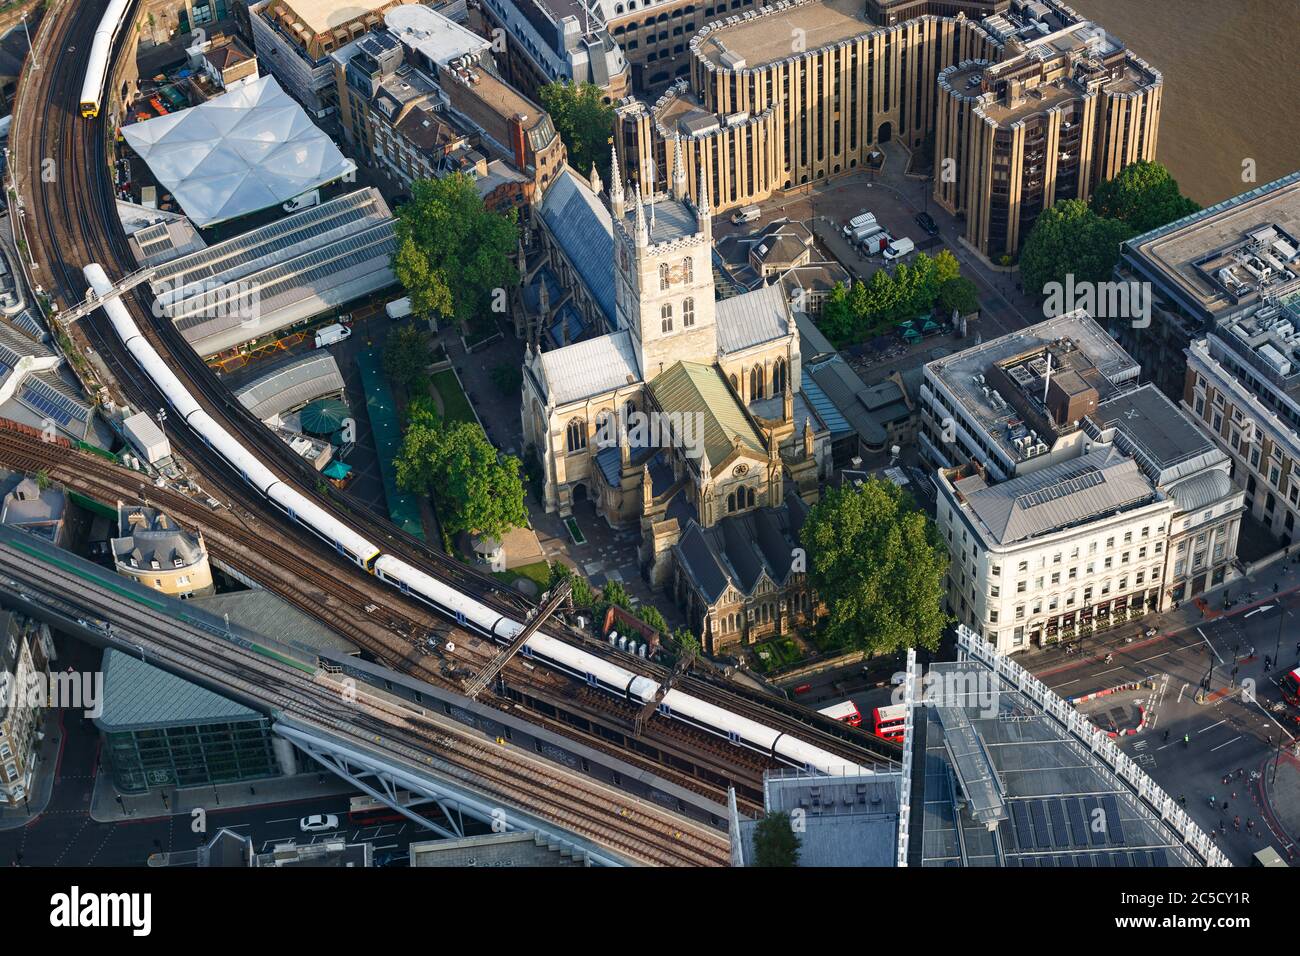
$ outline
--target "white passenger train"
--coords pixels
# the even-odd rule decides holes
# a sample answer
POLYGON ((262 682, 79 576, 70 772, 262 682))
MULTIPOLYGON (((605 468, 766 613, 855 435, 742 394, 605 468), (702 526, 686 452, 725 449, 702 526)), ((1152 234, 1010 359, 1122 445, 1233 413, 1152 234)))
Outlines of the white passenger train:
POLYGON ((80 98, 81 116, 92 118, 97 116, 104 98, 105 84, 110 65, 113 44, 126 19, 132 0, 111 0, 94 34, 80 98))
MULTIPOLYGON (((183 420, 274 505, 354 562, 408 595, 414 596, 465 627, 498 642, 509 643, 525 626, 392 555, 385 554, 372 542, 332 516, 276 476, 205 412, 140 332, 124 304, 115 296, 102 306, 117 335, 183 420)), ((871 771, 825 750, 683 692, 671 689, 660 703, 660 712, 801 769, 841 775, 871 771)), ((655 697, 660 684, 540 631, 529 638, 520 652, 620 697, 642 705, 655 697)), ((106 296, 112 287, 102 266, 91 263, 83 272, 95 294, 106 296)))

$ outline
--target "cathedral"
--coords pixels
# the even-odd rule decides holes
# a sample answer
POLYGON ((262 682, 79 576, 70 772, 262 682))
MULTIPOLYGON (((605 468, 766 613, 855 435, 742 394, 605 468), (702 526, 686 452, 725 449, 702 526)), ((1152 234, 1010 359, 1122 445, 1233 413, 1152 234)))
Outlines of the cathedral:
POLYGON ((672 173, 670 194, 625 196, 615 155, 606 203, 596 171, 587 179, 567 168, 552 182, 537 214, 543 268, 533 298, 541 314, 530 329, 524 365, 521 414, 525 444, 542 466, 546 511, 566 515, 585 499, 615 528, 640 527, 641 572, 653 587, 668 587, 710 649, 782 631, 812 613, 797 546, 798 525, 831 467, 829 430, 801 393, 799 337, 794 316, 780 282, 720 300, 715 293, 711 210, 706 187, 692 205, 681 163, 672 173))

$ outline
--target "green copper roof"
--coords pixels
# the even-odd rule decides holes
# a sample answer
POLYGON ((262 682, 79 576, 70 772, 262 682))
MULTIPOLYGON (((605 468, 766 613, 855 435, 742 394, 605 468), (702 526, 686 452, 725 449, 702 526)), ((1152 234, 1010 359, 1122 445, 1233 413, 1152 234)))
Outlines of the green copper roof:
POLYGON ((717 368, 708 365, 679 361, 653 379, 649 387, 662 411, 669 414, 701 414, 704 444, 711 469, 718 466, 732 452, 737 436, 742 445, 759 456, 766 457, 767 452, 761 437, 717 368))
POLYGON ((262 716, 255 711, 144 662, 137 657, 111 649, 105 651, 102 665, 104 677, 102 714, 94 721, 100 729, 109 733, 177 726, 188 726, 254 720, 262 716))

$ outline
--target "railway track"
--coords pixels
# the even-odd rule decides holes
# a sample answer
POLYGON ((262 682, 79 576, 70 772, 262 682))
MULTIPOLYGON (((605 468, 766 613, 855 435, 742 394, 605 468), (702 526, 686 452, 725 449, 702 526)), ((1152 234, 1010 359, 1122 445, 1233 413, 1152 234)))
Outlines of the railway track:
MULTIPOLYGON (((81 67, 72 51, 85 48, 99 11, 86 4, 69 16, 67 7, 55 10, 54 53, 37 134, 30 139, 29 169, 39 169, 42 149, 56 154, 60 177, 42 191, 41 213, 50 241, 42 260, 50 264, 52 289, 66 304, 80 300, 84 284, 79 271, 66 265, 69 258, 98 261, 122 275, 136 268, 116 215, 104 138, 98 124, 81 119, 75 108, 81 67)), ((530 603, 494 581, 405 534, 347 495, 320 495, 315 489, 317 475, 242 407, 167 321, 153 321, 152 300, 143 286, 122 297, 136 323, 206 410, 281 477, 291 481, 324 508, 352 524, 387 551, 433 572, 501 613, 515 616, 530 603)), ((321 569, 296 556, 321 553, 316 539, 248 492, 243 480, 187 428, 174 422, 169 431, 174 445, 202 477, 207 490, 260 524, 256 542, 230 531, 232 544, 264 551, 272 539, 290 559, 285 564, 326 594, 335 593, 340 575, 321 575, 321 569)), ((710 681, 687 677, 678 685, 723 707, 813 739, 822 747, 857 762, 896 759, 896 754, 791 709, 775 713, 767 702, 710 681)), ((122 399, 140 409, 166 407, 166 400, 126 357, 102 313, 97 312, 79 322, 75 333, 102 361, 122 399)), ((425 678, 409 639, 395 644, 386 637, 379 641, 364 628, 345 631, 387 664, 412 667, 425 678)), ((629 669, 661 680, 667 672, 644 660, 629 658, 558 623, 548 629, 629 669)), ((415 619, 391 591, 372 600, 399 630, 415 619)), ((319 617, 318 609, 298 594, 293 603, 319 617)), ((533 680, 527 672, 511 669, 512 681, 527 684, 533 680)), ((673 722, 652 718, 649 727, 657 731, 673 722)), ((211 519, 201 513, 188 515, 200 527, 211 519)), ((345 576, 356 579, 361 574, 349 565, 345 576)), ((331 567, 342 567, 331 555, 331 567)))
MULTIPOLYGON (((589 838, 634 861, 665 866, 727 865, 730 856, 726 835, 585 779, 581 783, 558 767, 517 748, 493 746, 470 731, 420 711, 398 705, 368 693, 346 694, 320 670, 309 677, 300 670, 260 656, 238 645, 203 639, 189 639, 174 619, 138 604, 132 608, 131 625, 118 629, 119 639, 136 638, 142 652, 179 670, 194 671, 196 661, 202 660, 205 670, 194 679, 219 679, 269 710, 292 714, 295 720, 351 740, 363 736, 367 744, 420 769, 434 769, 491 800, 499 800, 589 838)), ((117 616, 107 600, 85 596, 86 583, 64 569, 49 567, 47 579, 51 594, 80 593, 79 604, 106 618, 117 616)), ((22 573, 27 567, 0 548, 0 570, 22 573)))

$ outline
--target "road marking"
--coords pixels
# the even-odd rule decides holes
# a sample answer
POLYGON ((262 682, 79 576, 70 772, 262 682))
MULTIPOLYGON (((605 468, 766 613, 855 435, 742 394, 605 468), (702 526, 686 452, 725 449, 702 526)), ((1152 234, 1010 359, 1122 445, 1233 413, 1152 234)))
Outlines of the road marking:
POLYGON ((1185 681, 1180 689, 1179 694, 1177 700, 1178 704, 1182 702, 1185 690, 1190 685, 1185 681))
POLYGON ((1198 734, 1203 733, 1216 727, 1226 723, 1226 718, 1207 727, 1202 730, 1198 731, 1198 734))
POLYGON ((1212 748, 1210 752, 1212 753, 1237 741, 1243 738, 1240 735, 1214 748, 1212 748))
POLYGON ((1076 679, 1058 684, 1050 685, 1054 688, 1059 687, 1064 687, 1074 683, 1080 682, 1077 678, 1076 679))
POLYGON ((1273 605, 1265 605, 1248 612, 1242 618, 1248 618, 1255 614, 1265 612, 1272 609, 1273 605))
POLYGON ((1202 638, 1221 664, 1225 661, 1219 654, 1212 644, 1202 631, 1200 627, 1197 627, 1197 632, 1202 638))
POLYGON ((1175 652, 1171 650, 1136 661, 1135 663, 1142 663, 1160 658, 1175 652))

